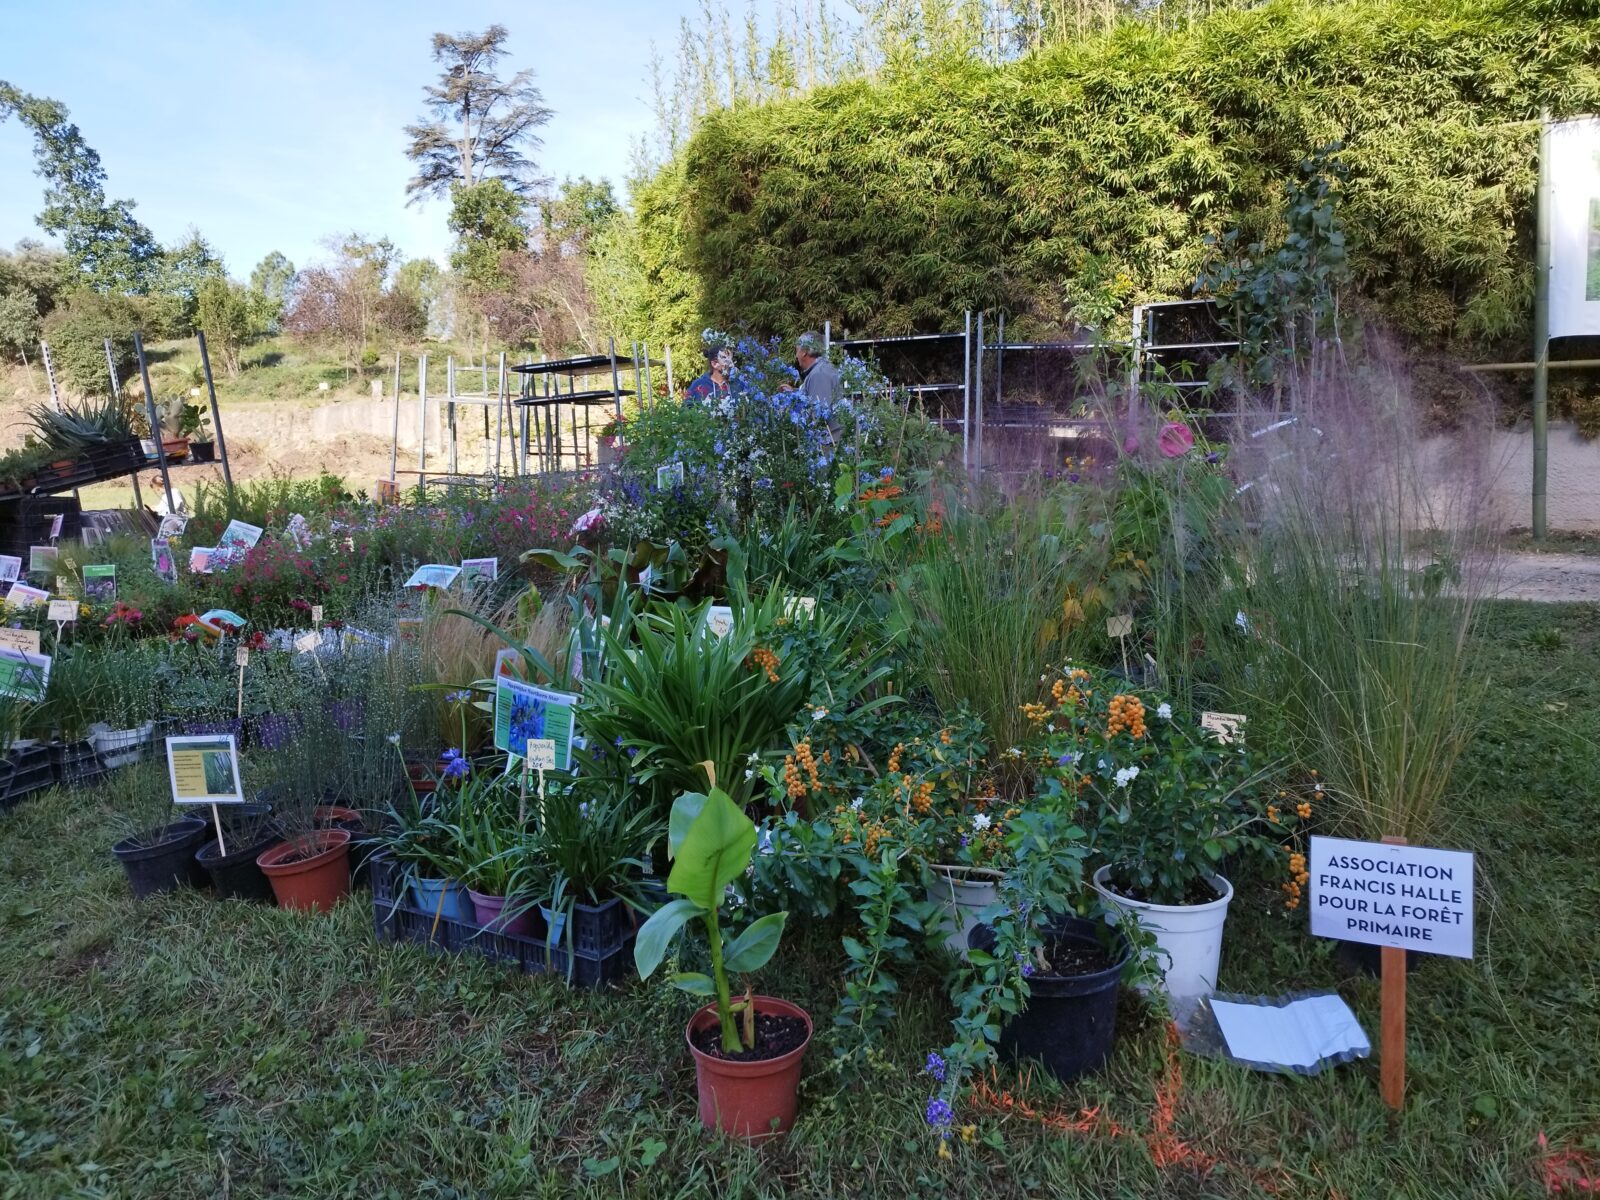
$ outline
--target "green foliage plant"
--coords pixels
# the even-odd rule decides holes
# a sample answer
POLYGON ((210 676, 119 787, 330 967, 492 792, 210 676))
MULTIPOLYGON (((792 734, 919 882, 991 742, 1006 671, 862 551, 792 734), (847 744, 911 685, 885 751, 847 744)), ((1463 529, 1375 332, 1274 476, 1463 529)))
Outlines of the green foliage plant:
POLYGON ((750 974, 766 965, 777 949, 789 913, 775 912, 757 919, 736 936, 730 936, 720 917, 728 886, 744 875, 758 842, 755 825, 729 795, 714 786, 709 793, 684 793, 673 803, 669 829, 669 847, 674 863, 666 883, 669 893, 677 897, 652 915, 639 930, 635 945, 635 961, 642 979, 654 974, 679 931, 693 919, 702 922, 710 950, 711 974, 680 973, 672 977, 673 984, 695 996, 715 997, 723 1051, 734 1055, 755 1045, 755 1007, 749 992, 737 1003, 732 1000, 728 975, 750 974), (742 1014, 742 1031, 734 1018, 742 1014))
POLYGON ((1161 905, 1199 904, 1218 898, 1208 880, 1220 872, 1224 860, 1281 861, 1284 841, 1298 823, 1295 803, 1273 804, 1269 768, 1260 765, 1236 734, 1226 742, 1200 727, 1198 714, 1174 710, 1171 704, 1106 676, 1075 669, 1064 680, 1064 698, 1041 724, 1044 794, 1092 830, 1094 849, 1111 867, 1107 883, 1119 894, 1161 905))

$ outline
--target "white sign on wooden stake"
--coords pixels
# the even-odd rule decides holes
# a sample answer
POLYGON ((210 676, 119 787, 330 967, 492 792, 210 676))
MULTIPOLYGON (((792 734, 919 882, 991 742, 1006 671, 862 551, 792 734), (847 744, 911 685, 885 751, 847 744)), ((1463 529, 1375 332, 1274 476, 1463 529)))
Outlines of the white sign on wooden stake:
POLYGON ((1309 855, 1311 931, 1312 935, 1464 958, 1473 957, 1474 893, 1474 855, 1467 852, 1312 836, 1309 855))

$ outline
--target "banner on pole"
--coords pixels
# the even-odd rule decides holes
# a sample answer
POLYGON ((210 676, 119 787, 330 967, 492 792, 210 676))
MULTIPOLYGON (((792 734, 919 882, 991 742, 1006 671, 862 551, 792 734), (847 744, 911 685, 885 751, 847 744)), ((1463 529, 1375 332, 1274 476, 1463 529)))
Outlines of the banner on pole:
POLYGON ((1549 334, 1552 338, 1600 335, 1600 117, 1582 117, 1550 123, 1548 164, 1550 229, 1549 334))

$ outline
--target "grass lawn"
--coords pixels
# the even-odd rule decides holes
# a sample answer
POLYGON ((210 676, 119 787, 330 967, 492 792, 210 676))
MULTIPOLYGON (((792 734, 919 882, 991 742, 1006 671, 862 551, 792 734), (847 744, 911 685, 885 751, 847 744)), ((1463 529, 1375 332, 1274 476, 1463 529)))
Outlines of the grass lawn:
MULTIPOLYGON (((653 984, 599 997, 415 949, 375 946, 365 894, 322 919, 209 900, 193 892, 135 904, 113 859, 106 796, 63 793, 28 802, 0 821, 0 1197, 299 1197, 708 1196, 1478 1197, 1548 1195, 1538 1139, 1600 1159, 1600 875, 1600 753, 1600 610, 1503 604, 1493 611, 1477 660, 1503 684, 1492 730, 1472 751, 1442 843, 1479 852, 1478 959, 1427 962, 1411 979, 1410 1104, 1395 1118, 1380 1103, 1375 1059, 1306 1079, 1269 1076, 1171 1051, 1164 1023, 1125 999, 1115 1064, 1106 1076, 1068 1088, 1003 1073, 997 1084, 1012 1100, 966 1105, 957 1120, 977 1122, 979 1138, 942 1162, 922 1126, 924 1053, 949 1040, 943 1001, 933 979, 912 984, 879 1078, 843 1090, 825 1073, 826 1047, 813 1046, 799 1124, 783 1143, 759 1151, 710 1140, 695 1122, 693 1072, 680 1032, 691 1002, 653 984)), ((1269 883, 1240 889, 1225 948, 1224 986, 1248 993, 1337 986, 1377 1040, 1378 984, 1345 979, 1303 921, 1265 915, 1269 883)), ((825 1029, 837 986, 837 930, 796 930, 763 986, 807 1005, 825 1029)))

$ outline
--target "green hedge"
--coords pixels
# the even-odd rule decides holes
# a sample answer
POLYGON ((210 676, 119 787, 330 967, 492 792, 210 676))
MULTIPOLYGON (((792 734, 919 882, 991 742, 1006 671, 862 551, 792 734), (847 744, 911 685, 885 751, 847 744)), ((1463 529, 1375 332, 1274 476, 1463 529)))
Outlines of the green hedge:
POLYGON ((1600 6, 1593 0, 1372 0, 1275 0, 1251 11, 1226 11, 1174 32, 1131 21, 1110 34, 999 67, 943 60, 890 80, 839 85, 790 102, 718 112, 707 118, 680 158, 647 185, 637 212, 641 242, 652 249, 647 290, 684 318, 786 333, 831 319, 850 330, 890 334, 950 327, 964 307, 1006 309, 1022 335, 1083 323, 1120 331, 1134 302, 1186 295, 1206 253, 1202 238, 1236 226, 1270 239, 1295 165, 1311 149, 1342 139, 1353 176, 1344 207, 1360 285, 1396 329, 1434 345, 1487 345, 1524 336, 1530 293, 1537 114, 1547 104, 1557 115, 1600 109, 1600 6))

